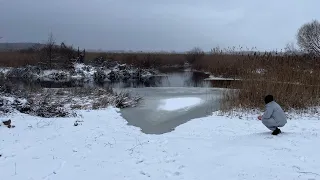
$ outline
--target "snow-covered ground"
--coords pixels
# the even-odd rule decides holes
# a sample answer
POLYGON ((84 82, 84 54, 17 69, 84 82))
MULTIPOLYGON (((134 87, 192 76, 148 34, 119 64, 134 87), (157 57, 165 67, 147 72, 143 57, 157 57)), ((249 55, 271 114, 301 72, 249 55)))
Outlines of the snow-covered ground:
POLYGON ((193 120, 178 127, 175 131, 160 135, 144 135, 138 128, 126 125, 126 121, 120 116, 117 109, 108 108, 104 110, 78 111, 83 117, 45 119, 22 114, 14 114, 9 117, 17 127, 10 129, 0 126, 0 133, 0 180, 7 180, 103 180, 107 179, 114 180, 123 179, 137 180, 150 179, 154 180, 175 179, 193 180, 226 179, 257 179, 261 180, 280 179, 294 180, 299 179, 320 179, 320 139, 319 135, 320 127, 320 121, 317 117, 297 118, 289 120, 288 124, 282 129, 283 133, 278 136, 272 136, 268 130, 255 118, 257 114, 238 117, 219 116, 217 112, 212 116, 193 120), (79 126, 74 126, 75 120, 79 120, 79 126))

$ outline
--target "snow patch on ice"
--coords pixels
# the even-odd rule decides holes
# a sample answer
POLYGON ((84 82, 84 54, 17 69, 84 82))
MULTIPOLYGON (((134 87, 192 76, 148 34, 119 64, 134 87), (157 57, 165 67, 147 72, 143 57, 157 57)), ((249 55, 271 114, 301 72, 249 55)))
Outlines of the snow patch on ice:
POLYGON ((208 76, 210 77, 203 79, 207 81, 214 80, 240 80, 242 79, 234 78, 228 78, 220 77, 216 77, 213 75, 208 76))
POLYGON ((159 104, 158 110, 170 111, 174 111, 182 109, 188 110, 190 108, 198 105, 202 103, 204 101, 200 98, 194 97, 182 97, 180 98, 175 98, 165 99, 160 101, 160 106, 159 104))

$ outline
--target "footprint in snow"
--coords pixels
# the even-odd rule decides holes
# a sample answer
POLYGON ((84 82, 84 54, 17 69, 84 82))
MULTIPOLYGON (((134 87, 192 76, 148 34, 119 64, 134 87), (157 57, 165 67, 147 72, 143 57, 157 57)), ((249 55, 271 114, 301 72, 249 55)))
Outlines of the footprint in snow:
POLYGON ((140 163, 144 162, 143 158, 142 160, 138 160, 136 163, 136 164, 140 164, 140 163))
POLYGON ((320 174, 309 171, 305 171, 301 168, 298 166, 292 166, 293 169, 298 173, 299 173, 298 177, 301 178, 311 180, 315 180, 320 177, 320 174))
POLYGON ((175 172, 169 172, 171 171, 165 173, 166 178, 169 178, 173 176, 180 176, 181 174, 182 173, 177 171, 175 172))
POLYGON ((282 148, 274 148, 274 150, 283 151, 291 152, 292 150, 288 148, 284 148, 286 147, 282 148))
POLYGON ((173 159, 166 159, 165 162, 168 163, 173 163, 177 160, 173 159))
POLYGON ((145 176, 150 177, 150 175, 149 174, 144 172, 145 171, 140 171, 140 174, 145 176))
POLYGON ((33 157, 31 158, 33 159, 41 159, 39 157, 35 156, 33 157))
POLYGON ((299 173, 301 174, 297 177, 300 179, 314 180, 318 180, 316 179, 320 177, 319 176, 318 174, 315 174, 311 172, 310 173, 308 172, 304 173, 299 173))
POLYGON ((24 150, 26 150, 30 148, 31 148, 30 144, 29 146, 24 147, 24 150))
MULTIPOLYGON (((165 176, 167 178, 171 178, 173 176, 180 176, 182 173, 178 171, 173 171, 175 172, 170 171, 166 171, 165 176)), ((181 170, 185 168, 185 166, 184 165, 180 165, 178 168, 178 170, 181 170)))

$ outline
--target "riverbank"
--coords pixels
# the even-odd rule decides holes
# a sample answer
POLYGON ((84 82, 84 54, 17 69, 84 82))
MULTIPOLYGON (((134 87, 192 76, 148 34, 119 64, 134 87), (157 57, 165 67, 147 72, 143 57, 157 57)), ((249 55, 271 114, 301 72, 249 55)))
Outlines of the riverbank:
POLYGON ((27 179, 43 179, 58 180, 75 179, 79 180, 92 179, 145 179, 161 180, 166 179, 185 179, 189 180, 216 179, 316 179, 320 177, 319 154, 320 146, 315 142, 319 142, 320 121, 318 117, 307 117, 291 114, 293 119, 289 120, 287 125, 282 129, 283 133, 278 136, 273 136, 256 118, 259 112, 233 117, 222 116, 217 112, 208 117, 195 119, 178 127, 175 131, 160 135, 147 135, 140 132, 139 128, 128 126, 126 121, 119 115, 119 109, 109 108, 102 110, 76 111, 81 116, 65 118, 41 118, 18 113, 12 114, 8 117, 16 127, 9 129, 2 125, 0 129, 0 170, 1 168, 0 179, 14 180, 27 179), (79 123, 75 127, 75 122, 79 123))
POLYGON ((111 88, 84 87, 62 88, 43 88, 36 86, 31 86, 7 85, 5 84, 0 86, 0 117, 7 115, 16 111, 30 115, 48 118, 53 117, 64 117, 77 116, 74 110, 88 110, 104 108, 111 106, 119 108, 123 108, 136 106, 142 98, 140 97, 131 95, 127 92, 116 92, 111 88))
POLYGON ((143 69, 137 68, 131 65, 123 64, 119 64, 118 62, 110 61, 104 61, 104 63, 95 66, 91 65, 87 65, 82 63, 72 63, 71 67, 65 69, 59 68, 46 68, 39 66, 30 66, 13 68, 11 67, 4 67, 0 68, 0 77, 9 81, 20 80, 31 82, 76 82, 80 83, 89 82, 102 83, 110 81, 139 80, 146 80, 154 75, 156 75, 159 73, 154 69, 143 69))

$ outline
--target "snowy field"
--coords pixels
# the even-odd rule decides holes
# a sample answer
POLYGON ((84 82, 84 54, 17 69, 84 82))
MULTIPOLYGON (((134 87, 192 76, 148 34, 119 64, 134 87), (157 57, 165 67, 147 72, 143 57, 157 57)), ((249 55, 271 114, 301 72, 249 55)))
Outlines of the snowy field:
POLYGON ((278 136, 272 136, 268 130, 255 118, 257 114, 231 118, 220 116, 216 113, 212 116, 193 120, 178 127, 172 132, 160 135, 145 135, 136 127, 126 125, 126 121, 118 114, 118 109, 110 108, 104 110, 86 111, 78 111, 83 117, 73 118, 55 118, 47 119, 21 114, 15 114, 10 117, 16 127, 12 129, 0 126, 0 180, 109 180, 142 180, 146 179, 159 180, 169 179, 200 180, 227 179, 225 180, 252 179, 266 180, 275 179, 287 180, 304 179, 320 179, 320 139, 319 135, 320 125, 320 120, 316 118, 296 118, 288 121, 287 125, 282 129, 283 133, 278 136), (80 121, 78 126, 74 126, 74 121, 80 121))

